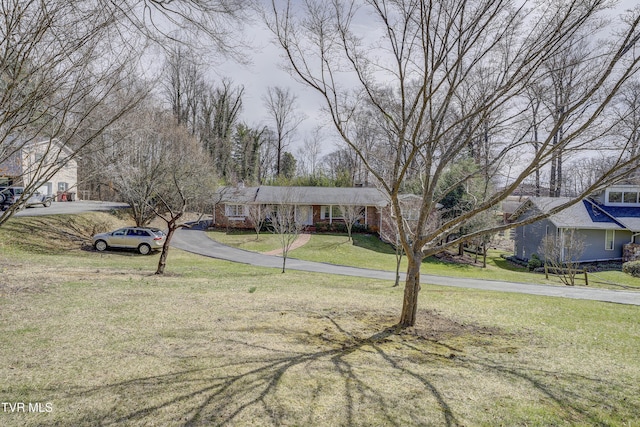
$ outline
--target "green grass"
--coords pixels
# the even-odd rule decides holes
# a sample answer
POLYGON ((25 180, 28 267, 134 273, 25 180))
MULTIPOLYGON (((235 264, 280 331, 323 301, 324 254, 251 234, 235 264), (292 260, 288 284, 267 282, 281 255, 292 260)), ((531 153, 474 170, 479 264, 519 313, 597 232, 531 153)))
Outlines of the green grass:
MULTIPOLYGON (((290 252, 289 257, 312 261, 390 271, 395 271, 396 260, 393 248, 389 245, 384 243, 374 235, 358 234, 353 235, 353 241, 349 241, 347 236, 342 234, 313 234, 307 244, 290 252)), ((487 268, 481 268, 482 262, 480 257, 477 263, 460 263, 445 261, 432 257, 425 259, 421 270, 423 274, 428 274, 453 277, 461 277, 529 283, 562 285, 560 278, 551 275, 548 281, 543 274, 530 272, 525 268, 514 265, 500 256, 505 253, 490 249, 487 260, 487 268)), ((280 247, 275 235, 261 233, 258 242, 254 233, 242 232, 225 233, 217 231, 209 233, 210 237, 222 243, 252 251, 266 252, 280 247)), ((609 271, 589 274, 590 287, 614 289, 640 289, 640 280, 619 271, 609 271)), ((584 286, 583 276, 579 276, 576 286, 584 286)), ((401 271, 406 271, 406 258, 402 258, 401 271)), ((467 262, 473 258, 467 255, 467 262)))
POLYGON ((281 244, 278 236, 268 232, 263 232, 258 235, 254 232, 236 231, 227 232, 219 231, 207 231, 208 235, 214 240, 227 245, 255 252, 267 252, 281 248, 281 244))
MULTIPOLYGON (((20 237, 22 229, 34 223, 17 218, 0 230, 0 402, 52 403, 51 413, 0 413, 1 426, 186 425, 352 425, 356 426, 423 425, 513 426, 636 425, 640 409, 640 307, 615 304, 423 285, 417 326, 400 332, 394 329, 402 301, 402 289, 384 281, 250 267, 197 256, 171 249, 166 276, 153 276, 157 257, 114 252, 102 254, 65 243, 65 250, 37 248, 33 253, 20 237)), ((52 217, 41 221, 59 232, 68 230, 64 222, 52 217)))

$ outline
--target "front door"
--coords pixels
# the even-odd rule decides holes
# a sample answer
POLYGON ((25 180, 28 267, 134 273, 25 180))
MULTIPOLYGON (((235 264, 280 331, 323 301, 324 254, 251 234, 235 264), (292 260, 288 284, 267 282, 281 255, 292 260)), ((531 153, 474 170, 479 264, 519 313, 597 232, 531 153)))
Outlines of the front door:
POLYGON ((313 225, 313 213, 312 206, 296 206, 296 218, 299 223, 306 226, 310 226, 313 225))

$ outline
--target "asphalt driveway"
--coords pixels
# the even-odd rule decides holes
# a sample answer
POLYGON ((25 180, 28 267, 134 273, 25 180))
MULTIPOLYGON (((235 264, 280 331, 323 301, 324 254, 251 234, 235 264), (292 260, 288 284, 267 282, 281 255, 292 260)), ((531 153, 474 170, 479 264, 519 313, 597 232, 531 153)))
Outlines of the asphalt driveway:
POLYGON ((24 209, 14 213, 14 217, 33 216, 38 216, 64 214, 74 214, 92 211, 108 211, 128 207, 128 205, 123 203, 115 202, 89 201, 76 201, 72 202, 53 202, 50 207, 36 206, 24 209))
MULTIPOLYGON (((579 287, 555 286, 463 278, 458 278, 421 274, 421 283, 475 289, 519 293, 546 296, 591 300, 633 305, 640 305, 640 292, 611 290, 579 287)), ((266 255, 226 246, 214 241, 208 237, 204 231, 196 229, 183 229, 177 231, 172 240, 172 246, 193 253, 218 259, 264 267, 282 268, 282 258, 278 256, 266 255)), ((395 280, 395 272, 335 265, 301 260, 293 258, 287 258, 286 269, 388 280, 395 280)))

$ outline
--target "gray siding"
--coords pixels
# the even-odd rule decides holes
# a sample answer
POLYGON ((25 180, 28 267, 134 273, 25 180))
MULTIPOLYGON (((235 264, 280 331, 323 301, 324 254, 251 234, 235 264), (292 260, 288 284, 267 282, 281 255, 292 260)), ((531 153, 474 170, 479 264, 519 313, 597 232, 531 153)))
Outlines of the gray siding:
POLYGON ((519 258, 526 260, 530 259, 532 254, 539 254, 539 248, 540 244, 547 233, 555 235, 557 228, 547 219, 545 219, 537 222, 516 228, 515 239, 515 255, 519 258))
POLYGON ((614 246, 613 250, 605 250, 605 240, 606 230, 580 230, 580 232, 585 238, 586 246, 580 261, 613 260, 622 258, 622 249, 623 245, 630 242, 631 238, 631 233, 627 230, 615 230, 614 242, 614 246))
MULTIPOLYGON (((605 250, 605 240, 606 230, 577 230, 585 239, 585 248, 579 261, 591 261, 612 260, 621 259, 623 245, 630 242, 632 233, 627 230, 619 230, 615 230, 614 243, 614 250, 605 250)), ((530 259, 531 255, 535 253, 542 257, 538 249, 542 240, 545 236, 547 232, 553 234, 557 233, 557 229, 550 221, 545 219, 529 225, 516 228, 515 241, 515 255, 519 258, 526 260, 530 259)))

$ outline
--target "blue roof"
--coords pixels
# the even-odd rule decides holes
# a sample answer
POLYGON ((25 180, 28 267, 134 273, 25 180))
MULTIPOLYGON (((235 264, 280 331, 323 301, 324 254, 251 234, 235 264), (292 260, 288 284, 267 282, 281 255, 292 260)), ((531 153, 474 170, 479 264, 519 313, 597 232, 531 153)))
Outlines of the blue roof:
POLYGON ((636 218, 640 220, 640 207, 618 206, 608 206, 596 202, 592 200, 591 202, 583 201, 585 207, 593 222, 604 223, 602 222, 614 223, 624 228, 629 228, 634 229, 637 222, 633 221, 625 221, 624 219, 636 218))
POLYGON ((599 205, 599 208, 603 210, 614 217, 619 218, 640 218, 640 207, 611 206, 599 205))
POLYGON ((623 226, 619 222, 614 220, 611 216, 616 217, 607 211, 603 210, 604 206, 595 203, 584 200, 582 202, 584 206, 592 221, 596 223, 612 223, 617 224, 623 226))

